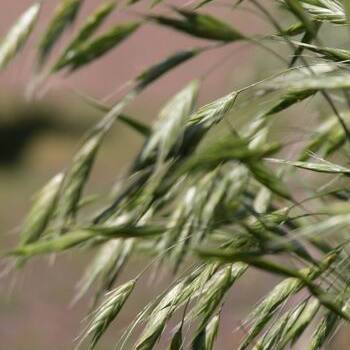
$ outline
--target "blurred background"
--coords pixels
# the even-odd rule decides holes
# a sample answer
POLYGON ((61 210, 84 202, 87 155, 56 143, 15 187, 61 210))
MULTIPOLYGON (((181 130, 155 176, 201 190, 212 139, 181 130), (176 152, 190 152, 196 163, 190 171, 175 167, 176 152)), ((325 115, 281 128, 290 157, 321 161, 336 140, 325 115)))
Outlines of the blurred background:
MULTIPOLYGON (((146 25, 116 49, 87 67, 68 76, 62 75, 51 77, 35 100, 28 100, 28 89, 33 79, 33 65, 37 38, 43 30, 57 1, 51 0, 45 2, 39 23, 25 49, 5 71, 0 72, 0 250, 4 251, 16 242, 20 226, 30 206, 31 197, 49 178, 68 165, 86 130, 101 118, 102 114, 89 106, 79 94, 85 94, 112 104, 125 90, 128 81, 147 67, 180 49, 191 47, 199 43, 186 36, 163 28, 146 25)), ((70 306, 75 290, 75 285, 92 256, 89 252, 74 252, 61 256, 51 265, 47 258, 37 258, 27 264, 23 270, 8 275, 0 279, 0 349, 12 350, 73 349, 75 340, 83 326, 82 321, 89 307, 89 296, 75 306, 70 306)), ((279 69, 275 58, 247 44, 237 44, 209 52, 176 69, 151 86, 127 109, 127 113, 140 120, 150 123, 166 100, 193 78, 199 77, 203 78, 199 104, 208 102, 226 93, 269 75, 279 69)), ((239 282, 227 300, 216 349, 234 349, 244 334, 243 319, 248 312, 270 287, 273 279, 269 276, 260 273, 248 275, 239 282)), ((142 142, 141 138, 121 124, 117 123, 101 149, 89 185, 89 191, 102 193, 108 190, 125 169, 142 142)), ((112 349, 124 328, 146 302, 168 282, 166 278, 151 284, 145 280, 145 288, 130 301, 119 319, 102 340, 99 349, 112 349)), ((272 29, 263 19, 247 11, 232 12, 222 1, 222 6, 208 6, 205 10, 216 14, 245 33, 252 34, 272 29)), ((28 0, 14 1, 2 0, 0 15, 0 36, 4 35, 19 16, 33 1, 28 0)), ((126 11, 116 11, 103 26, 105 27, 148 12, 149 6, 141 4, 126 11)), ((55 51, 61 49, 82 20, 99 4, 100 0, 86 0, 74 26, 67 31, 55 51)), ((348 349, 348 338, 343 331, 331 349, 348 349)), ((136 274, 143 262, 136 260, 120 279, 136 274)), ((159 12, 165 13, 170 10, 167 6, 161 6, 159 12)), ((183 1, 171 1, 175 5, 184 5, 183 1)), ((165 344, 160 344, 158 349, 163 349, 165 344)))

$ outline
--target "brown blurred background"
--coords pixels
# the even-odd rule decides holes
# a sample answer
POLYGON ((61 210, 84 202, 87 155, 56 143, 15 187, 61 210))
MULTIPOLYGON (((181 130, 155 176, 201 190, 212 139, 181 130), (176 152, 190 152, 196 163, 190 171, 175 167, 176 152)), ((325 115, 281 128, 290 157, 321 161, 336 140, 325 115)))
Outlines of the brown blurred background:
MULTIPOLYGON (((150 25, 145 26, 119 47, 101 59, 68 77, 59 75, 51 78, 37 101, 29 103, 25 98, 27 89, 33 76, 36 39, 45 27, 50 14, 57 1, 51 0, 45 3, 38 26, 26 48, 5 71, 0 74, 0 252, 15 243, 22 220, 30 205, 30 198, 50 177, 68 164, 77 147, 84 132, 100 118, 101 114, 87 106, 76 92, 81 92, 99 99, 109 98, 111 104, 122 92, 121 87, 145 68, 177 50, 203 43, 172 31, 150 25)), ((75 251, 58 258, 54 264, 50 264, 46 258, 36 258, 22 270, 0 279, 0 350, 37 350, 50 349, 67 350, 73 348, 73 341, 82 328, 81 320, 85 317, 89 302, 87 298, 73 307, 69 307, 76 283, 92 255, 75 251)), ((127 109, 128 113, 145 122, 153 121, 161 105, 189 80, 204 75, 200 98, 200 105, 236 88, 265 76, 276 70, 276 61, 271 57, 266 58, 266 53, 245 44, 238 44, 207 53, 175 70, 150 87, 127 109), (210 70, 216 64, 216 70, 210 70)), ((247 313, 271 285, 271 277, 263 274, 255 275, 251 274, 240 281, 228 299, 216 349, 233 349, 244 333, 241 323, 247 313)), ((90 191, 107 191, 132 158, 141 141, 139 137, 117 122, 101 150, 89 186, 90 191)), ((99 349, 112 349, 123 328, 162 285, 167 284, 167 280, 147 286, 130 301, 120 319, 102 340, 99 349)), ((224 6, 208 6, 205 10, 218 14, 229 23, 246 33, 253 34, 270 27, 261 19, 243 10, 235 13, 224 6)), ((12 1, 2 0, 0 14, 0 35, 4 34, 14 21, 33 2, 29 0, 12 1)), ((116 11, 105 24, 104 28, 113 23, 122 21, 149 10, 147 5, 141 4, 126 11, 116 11)), ((60 49, 85 16, 101 2, 97 0, 86 0, 77 22, 65 35, 56 51, 60 49)), ((125 272, 124 279, 136 272, 142 262, 136 260, 133 267, 125 272)), ((347 349, 345 336, 341 336, 334 349, 347 349)), ((166 13, 170 9, 163 5, 158 11, 166 13)), ((178 1, 171 4, 184 5, 185 2, 178 1)), ((160 344, 158 348, 163 349, 165 344, 160 344)))

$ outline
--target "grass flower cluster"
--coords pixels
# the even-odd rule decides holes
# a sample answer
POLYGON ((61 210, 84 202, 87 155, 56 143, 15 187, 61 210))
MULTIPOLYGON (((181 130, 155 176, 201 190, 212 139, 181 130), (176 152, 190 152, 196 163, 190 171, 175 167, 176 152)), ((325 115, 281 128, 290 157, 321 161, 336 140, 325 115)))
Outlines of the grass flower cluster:
MULTIPOLYGON (((350 270, 348 250, 350 218, 347 159, 350 155, 350 94, 350 50, 323 44, 328 31, 341 32, 350 28, 350 2, 346 0, 240 0, 227 5, 227 11, 251 10, 270 25, 270 29, 254 37, 214 15, 211 9, 219 2, 215 0, 195 0, 182 6, 169 8, 155 0, 147 13, 131 21, 100 28, 113 12, 130 10, 139 0, 120 3, 104 1, 72 31, 65 33, 75 22, 84 0, 59 0, 38 43, 34 74, 41 83, 56 74, 74 74, 109 52, 149 23, 198 39, 199 45, 170 54, 130 79, 129 90, 111 108, 87 96, 85 100, 105 114, 103 118, 88 132, 69 166, 51 180, 39 192, 23 225, 18 245, 6 254, 21 266, 33 256, 85 249, 96 249, 96 258, 91 262, 78 285, 76 301, 92 287, 97 290, 94 304, 96 308, 82 338, 93 349, 123 308, 127 308, 130 295, 139 288, 139 280, 144 271, 128 282, 120 284, 117 277, 133 256, 142 254, 149 263, 147 270, 164 268, 173 273, 173 281, 142 309, 119 340, 119 350, 129 346, 136 329, 142 327, 139 337, 131 347, 140 350, 155 349, 170 320, 181 314, 182 319, 168 340, 170 349, 210 350, 214 348, 226 297, 240 278, 252 269, 278 275, 282 279, 247 317, 248 329, 239 349, 286 349, 294 346, 307 330, 309 350, 320 349, 332 339, 340 327, 350 321, 350 270), (198 105, 197 98, 201 88, 201 78, 190 81, 162 107, 152 127, 124 114, 124 110, 143 91, 173 69, 209 51, 238 43, 256 46, 281 64, 275 74, 233 91, 203 106, 198 105), (94 196, 95 213, 86 215, 84 209, 89 197, 84 190, 107 134, 117 122, 123 123, 138 133, 144 144, 134 158, 117 191, 111 191, 111 196, 94 196), (320 126, 307 135, 296 154, 294 145, 273 135, 275 123, 292 107, 305 105, 305 101, 323 114, 320 126), (296 195, 295 182, 300 175, 312 177, 323 184, 317 188, 305 187, 296 195), (241 126, 231 121, 247 104, 257 106, 247 113, 241 126), (70 35, 67 44, 55 58, 54 49, 64 33, 70 35)), ((25 45, 40 18, 40 10, 46 1, 35 1, 18 19, 4 36, 0 46, 0 69, 5 69, 17 55, 25 54, 25 45)), ((35 82, 30 89, 35 94, 35 82)))

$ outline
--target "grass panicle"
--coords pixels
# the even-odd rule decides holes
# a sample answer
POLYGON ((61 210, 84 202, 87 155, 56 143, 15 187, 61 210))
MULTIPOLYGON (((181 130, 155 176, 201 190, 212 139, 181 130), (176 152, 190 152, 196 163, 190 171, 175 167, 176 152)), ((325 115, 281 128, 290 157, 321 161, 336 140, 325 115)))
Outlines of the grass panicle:
POLYGON ((99 307, 94 312, 93 317, 82 339, 84 340, 87 337, 91 337, 89 349, 94 349, 98 341, 110 324, 117 316, 121 310, 125 303, 129 297, 135 286, 136 280, 131 280, 112 291, 107 294, 105 299, 99 307))
POLYGON ((76 51, 80 46, 85 44, 86 40, 89 40, 94 33, 95 33, 105 20, 112 12, 115 8, 116 4, 114 1, 106 1, 101 5, 90 15, 79 29, 74 37, 63 51, 60 57, 59 57, 52 70, 57 71, 61 69, 71 62, 71 57, 76 55, 76 51))
MULTIPOLYGON (((237 281, 254 269, 256 274, 267 273, 281 278, 261 300, 247 318, 246 334, 239 349, 282 350, 295 346, 302 337, 306 349, 318 349, 328 344, 341 326, 350 320, 348 304, 349 296, 348 231, 350 224, 349 192, 348 188, 349 124, 350 53, 342 43, 343 33, 349 33, 349 2, 341 0, 279 0, 269 3, 253 0, 224 4, 226 15, 222 16, 216 0, 200 0, 162 11, 162 1, 146 1, 145 12, 135 20, 134 0, 120 6, 114 1, 104 0, 84 18, 77 20, 80 9, 88 0, 60 0, 56 6, 35 45, 38 49, 34 72, 51 65, 31 86, 33 91, 41 86, 37 99, 49 89, 56 73, 62 73, 62 81, 73 72, 78 75, 114 49, 117 56, 120 44, 142 37, 142 31, 149 25, 168 36, 187 35, 192 46, 183 45, 130 78, 111 105, 78 92, 84 102, 99 112, 102 118, 89 129, 68 166, 49 182, 36 197, 23 225, 18 245, 8 249, 7 257, 13 258, 19 267, 32 256, 72 251, 98 250, 77 285, 76 302, 93 290, 94 311, 81 340, 90 339, 90 349, 94 348, 118 315, 132 292, 142 289, 135 282, 149 273, 159 278, 164 270, 170 271, 168 284, 144 304, 120 338, 119 349, 153 350, 182 311, 182 318, 166 341, 170 350, 187 349, 212 350, 226 308, 225 300, 233 288, 242 288, 237 281), (124 110, 148 88, 170 72, 176 76, 179 68, 191 63, 200 55, 211 60, 220 49, 229 46, 239 51, 246 44, 266 61, 272 62, 267 71, 260 69, 257 82, 249 60, 237 61, 232 52, 204 72, 202 65, 186 71, 186 82, 160 109, 151 125, 142 122, 143 115, 130 115, 124 110), (90 196, 88 182, 106 137, 119 122, 127 126, 126 132, 135 132, 142 142, 138 152, 129 155, 129 167, 122 177, 116 173, 117 185, 90 196), (207 79, 229 60, 236 70, 252 72, 241 86, 234 80, 224 93, 207 102, 202 91, 207 85, 207 79), (256 15, 269 22, 271 28, 259 27, 255 35, 230 19, 229 14, 243 14, 249 22, 256 15), (116 287, 122 270, 127 269, 135 257, 144 259, 145 265, 136 278, 116 287), (116 15, 111 26, 105 22, 114 13, 125 17, 121 23, 116 15), (64 34, 66 40, 60 50, 55 50, 64 34), (77 22, 76 30, 68 31, 77 22)), ((0 47, 0 70, 4 68, 22 51, 38 18, 42 2, 34 2, 5 34, 0 47)), ((151 39, 146 48, 151 52, 155 46, 151 39)))
POLYGON ((84 0, 62 0, 58 4, 50 21, 40 41, 38 49, 38 64, 40 68, 44 64, 52 50, 57 43, 64 31, 73 23, 76 18, 80 8, 84 0))

